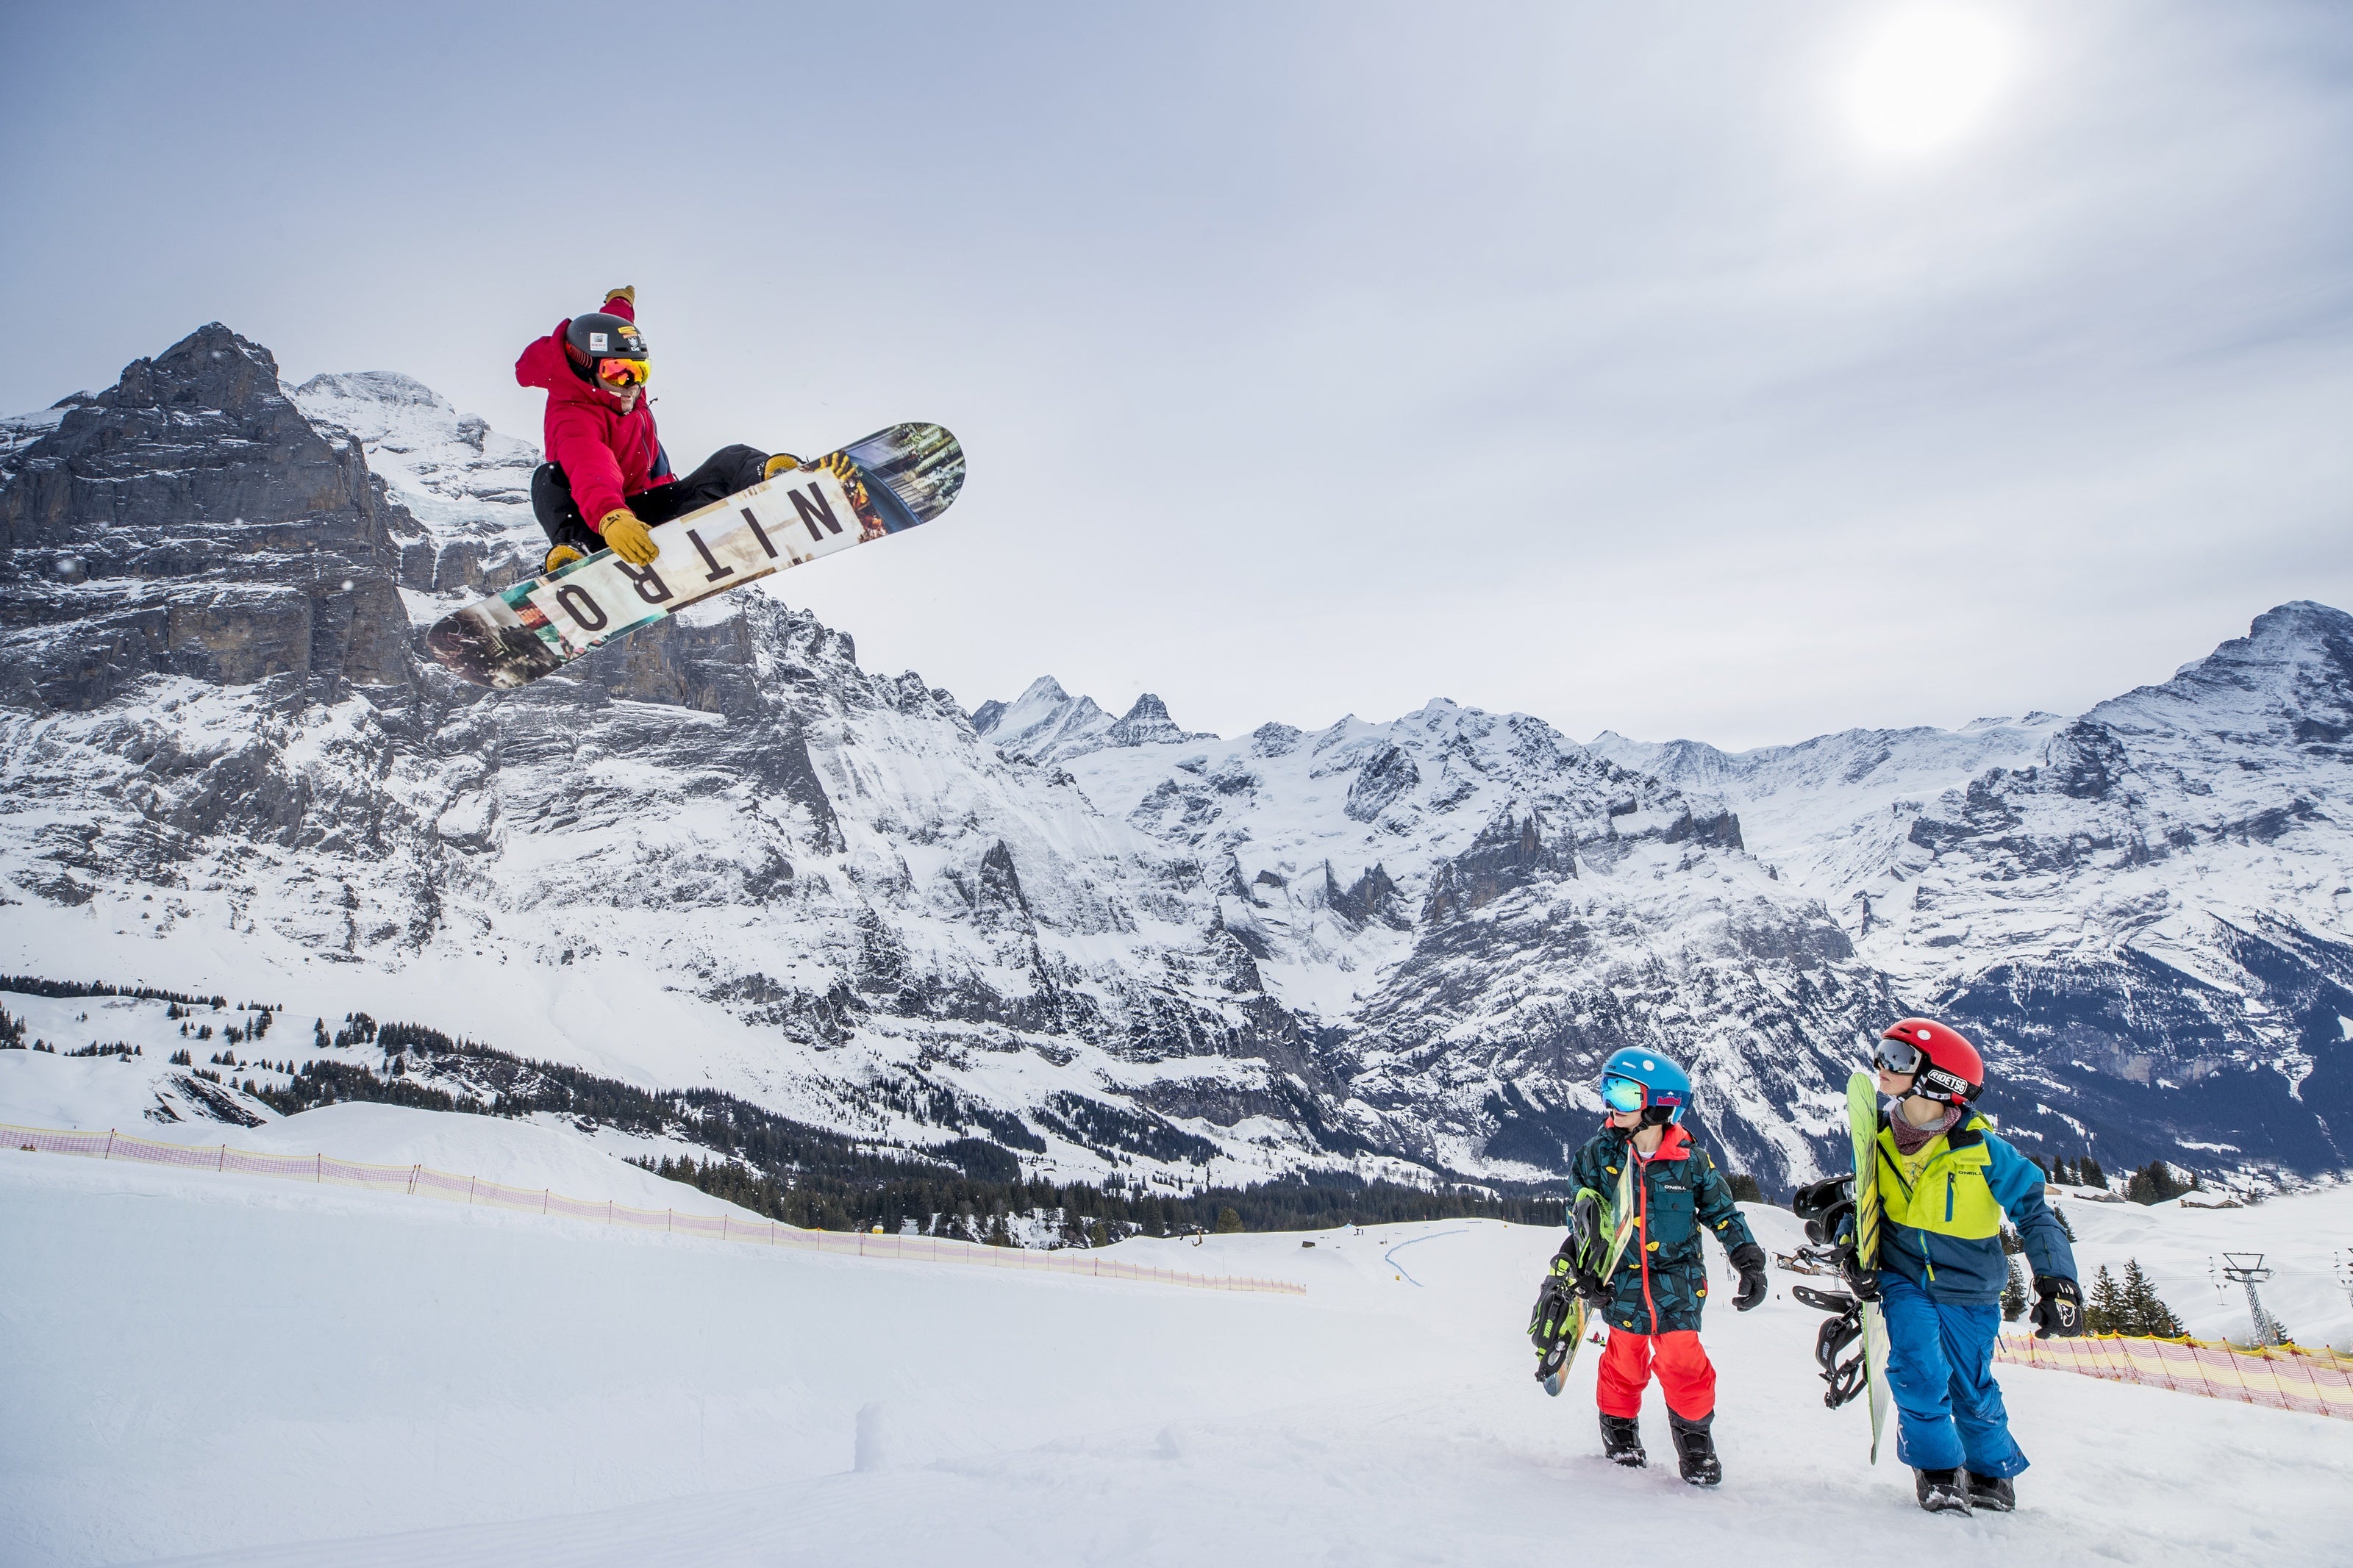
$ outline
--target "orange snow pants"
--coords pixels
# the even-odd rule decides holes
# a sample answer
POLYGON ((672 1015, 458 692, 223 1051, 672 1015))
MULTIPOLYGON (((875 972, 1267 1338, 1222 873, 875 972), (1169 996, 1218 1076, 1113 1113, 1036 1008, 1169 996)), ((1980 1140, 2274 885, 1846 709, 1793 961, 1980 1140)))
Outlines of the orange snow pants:
POLYGON ((1597 1373, 1597 1403, 1603 1415, 1630 1419, 1639 1416, 1643 1392, 1655 1370, 1670 1411, 1690 1421, 1702 1421, 1713 1415, 1716 1375, 1695 1331, 1676 1331, 1649 1337, 1622 1330, 1610 1331, 1597 1373))

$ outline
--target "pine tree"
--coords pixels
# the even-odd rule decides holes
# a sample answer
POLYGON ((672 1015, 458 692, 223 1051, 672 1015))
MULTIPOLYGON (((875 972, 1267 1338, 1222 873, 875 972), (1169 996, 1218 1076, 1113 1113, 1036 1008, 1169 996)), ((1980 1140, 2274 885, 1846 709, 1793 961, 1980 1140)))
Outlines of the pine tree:
POLYGON ((2153 1161, 2133 1173, 2126 1183, 2126 1196, 2132 1201, 2146 1205, 2152 1205, 2167 1201, 2190 1190, 2189 1186, 2175 1175, 2164 1161, 2153 1161))
POLYGON ((1217 1234, 1227 1234, 1240 1233, 1243 1229, 1243 1223, 1238 1211, 1233 1206, 1224 1206, 1219 1209, 1213 1229, 1217 1234))
POLYGON ((2186 1331, 2179 1318, 2160 1298, 2136 1259, 2128 1259, 2121 1291, 2121 1308, 2126 1326, 2116 1331, 2154 1337, 2179 1338, 2186 1331))
POLYGON ((2078 1166, 2079 1184, 2104 1189, 2108 1186, 2108 1179, 2104 1170, 2096 1159, 2087 1152, 2080 1161, 2078 1166))
POLYGON ((2007 1258, 2008 1281, 2000 1300, 2003 1316, 2007 1321, 2015 1321, 2022 1318, 2028 1308, 2027 1283, 2018 1256, 2012 1255, 2007 1258))
POLYGON ((2063 1207, 2053 1203, 2051 1206, 2051 1211, 2063 1236, 2073 1244, 2077 1238, 2063 1207))
POLYGON ((2112 1334, 2125 1331, 2126 1310, 2120 1289, 2106 1266, 2101 1265, 2084 1314, 2086 1331, 2096 1334, 2112 1334))

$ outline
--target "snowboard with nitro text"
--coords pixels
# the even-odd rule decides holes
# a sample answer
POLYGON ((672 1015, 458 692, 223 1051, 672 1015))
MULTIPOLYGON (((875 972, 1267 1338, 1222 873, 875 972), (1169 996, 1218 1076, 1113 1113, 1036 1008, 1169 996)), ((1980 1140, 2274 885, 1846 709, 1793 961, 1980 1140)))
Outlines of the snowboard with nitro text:
POLYGON ((492 688, 519 688, 616 639, 693 605, 787 568, 929 521, 948 508, 965 479, 965 457, 954 436, 937 424, 900 424, 649 531, 659 552, 653 563, 638 567, 605 550, 494 594, 444 616, 427 633, 427 649, 439 664, 470 681, 492 688))

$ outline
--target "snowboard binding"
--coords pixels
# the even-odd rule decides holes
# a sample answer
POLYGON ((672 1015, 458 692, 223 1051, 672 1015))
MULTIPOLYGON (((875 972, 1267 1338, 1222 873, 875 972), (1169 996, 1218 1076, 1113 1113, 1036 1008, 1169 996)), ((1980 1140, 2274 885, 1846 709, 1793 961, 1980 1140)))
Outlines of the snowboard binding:
POLYGON ((1540 1286, 1527 1331, 1538 1356, 1535 1376, 1548 1396, 1559 1395, 1590 1311, 1576 1283, 1579 1274, 1593 1270, 1607 1257, 1609 1268, 1617 1261, 1611 1250, 1611 1226, 1599 1194, 1582 1189, 1572 1206, 1568 1218, 1569 1234, 1540 1286))
POLYGON ((1790 1294, 1801 1302, 1833 1315, 1819 1330, 1814 1355, 1828 1390, 1823 1398, 1827 1407, 1836 1409, 1858 1396, 1866 1389, 1865 1352, 1861 1346, 1862 1302, 1846 1292, 1825 1291, 1804 1286, 1792 1286, 1790 1294))

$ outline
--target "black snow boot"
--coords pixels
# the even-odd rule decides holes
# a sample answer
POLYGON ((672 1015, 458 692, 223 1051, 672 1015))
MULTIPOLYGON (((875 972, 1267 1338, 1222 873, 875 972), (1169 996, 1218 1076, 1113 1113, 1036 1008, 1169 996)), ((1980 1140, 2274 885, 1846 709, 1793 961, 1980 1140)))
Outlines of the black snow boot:
POLYGON ((1599 1416, 1605 1457, 1613 1463, 1630 1468, 1644 1468, 1648 1458, 1640 1436, 1638 1419, 1616 1417, 1604 1413, 1599 1416))
POLYGON ((1967 1477, 1968 1500, 1973 1510, 2005 1512, 2015 1510, 2016 1501, 2012 1482, 2009 1479, 1985 1476, 1968 1470, 1967 1477))
POLYGON ((1971 1511, 1968 1491, 1958 1468, 1915 1469, 1915 1493, 1921 1508, 1931 1512, 1950 1512, 1968 1516, 1971 1511))
POLYGON ((1722 1467, 1713 1445, 1711 1431, 1713 1415, 1694 1422, 1670 1412, 1670 1426, 1678 1455, 1681 1479, 1694 1486, 1714 1487, 1722 1480, 1722 1467))

